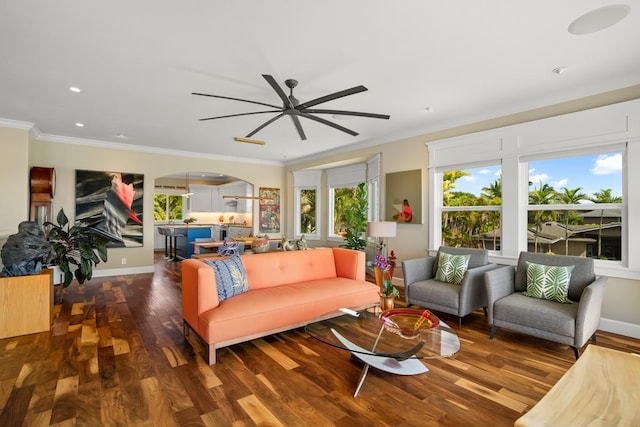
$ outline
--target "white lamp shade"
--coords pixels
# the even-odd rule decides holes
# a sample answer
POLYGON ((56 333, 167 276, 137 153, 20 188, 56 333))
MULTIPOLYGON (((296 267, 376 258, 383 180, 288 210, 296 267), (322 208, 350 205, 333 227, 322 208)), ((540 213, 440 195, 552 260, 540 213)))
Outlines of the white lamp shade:
POLYGON ((396 237, 397 224, 396 222, 388 221, 382 221, 380 222, 368 222, 367 227, 367 235, 371 237, 396 237))

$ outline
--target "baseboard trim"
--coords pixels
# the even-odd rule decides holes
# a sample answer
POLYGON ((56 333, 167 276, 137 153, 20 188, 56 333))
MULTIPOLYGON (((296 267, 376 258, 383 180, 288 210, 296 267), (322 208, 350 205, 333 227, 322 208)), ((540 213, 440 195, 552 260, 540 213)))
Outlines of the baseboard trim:
POLYGON ((599 330, 614 333, 621 335, 638 339, 640 339, 640 325, 636 324, 629 323, 611 319, 601 318, 600 323, 599 330))
POLYGON ((147 266, 143 267, 120 268, 114 269, 94 270, 92 277, 103 277, 125 275, 149 273, 154 273, 154 266, 147 266))

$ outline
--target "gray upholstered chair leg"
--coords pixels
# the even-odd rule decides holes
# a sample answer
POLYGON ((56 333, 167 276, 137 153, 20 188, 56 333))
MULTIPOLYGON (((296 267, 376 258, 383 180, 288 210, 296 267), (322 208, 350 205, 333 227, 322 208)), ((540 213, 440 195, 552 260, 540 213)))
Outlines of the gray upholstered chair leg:
POLYGON ((571 346, 572 350, 573 349, 575 356, 575 357, 577 361, 580 356, 580 352, 579 348, 578 348, 575 346, 571 346))
POLYGON ((461 330, 461 327, 462 317, 458 317, 458 330, 461 330))
POLYGON ((594 331, 594 333, 591 337, 591 339, 592 343, 596 343, 596 334, 594 331))
POLYGON ((496 332, 499 328, 494 325, 492 325, 490 333, 490 339, 493 339, 496 332))
POLYGON ((485 306, 484 305, 483 310, 485 317, 489 316, 488 315, 487 307, 485 306))

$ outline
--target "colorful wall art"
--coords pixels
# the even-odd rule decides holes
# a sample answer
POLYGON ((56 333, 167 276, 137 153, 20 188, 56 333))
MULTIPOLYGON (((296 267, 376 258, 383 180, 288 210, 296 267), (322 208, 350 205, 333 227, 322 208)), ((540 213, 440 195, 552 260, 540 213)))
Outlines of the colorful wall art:
POLYGON ((132 173, 76 170, 76 204, 75 219, 86 223, 99 231, 111 240, 107 247, 143 247, 143 193, 144 175, 132 173))

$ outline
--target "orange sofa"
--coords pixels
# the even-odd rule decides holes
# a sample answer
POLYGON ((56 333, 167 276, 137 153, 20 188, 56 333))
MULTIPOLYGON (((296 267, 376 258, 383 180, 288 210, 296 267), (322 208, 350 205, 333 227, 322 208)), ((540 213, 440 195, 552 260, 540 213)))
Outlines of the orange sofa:
POLYGON ((378 286, 365 281, 365 252, 339 248, 320 248, 300 251, 288 251, 240 255, 249 285, 249 291, 222 301, 218 302, 217 290, 214 269, 202 259, 187 259, 182 262, 182 308, 185 338, 193 331, 208 345, 208 364, 216 364, 216 349, 306 325, 312 322, 343 314, 337 309, 344 308, 360 309, 379 303, 378 286))

